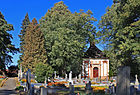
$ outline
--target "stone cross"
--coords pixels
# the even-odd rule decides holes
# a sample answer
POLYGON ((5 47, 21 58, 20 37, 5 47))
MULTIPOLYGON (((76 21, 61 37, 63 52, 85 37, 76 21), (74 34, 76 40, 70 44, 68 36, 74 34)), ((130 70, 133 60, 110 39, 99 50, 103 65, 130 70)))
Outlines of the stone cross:
POLYGON ((139 83, 137 77, 137 75, 135 75, 136 81, 135 82, 135 86, 134 86, 137 90, 139 87, 139 83))

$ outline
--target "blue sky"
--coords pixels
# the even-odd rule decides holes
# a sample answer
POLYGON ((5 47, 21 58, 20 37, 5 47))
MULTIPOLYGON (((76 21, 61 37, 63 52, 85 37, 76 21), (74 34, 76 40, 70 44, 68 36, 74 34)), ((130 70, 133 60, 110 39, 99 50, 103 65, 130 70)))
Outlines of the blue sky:
MULTIPOLYGON (((112 5, 112 0, 1 0, 0 3, 0 10, 4 16, 6 20, 9 24, 13 24, 14 28, 14 31, 11 31, 8 33, 12 34, 13 37, 12 42, 15 46, 19 48, 20 46, 20 40, 18 36, 20 32, 21 28, 20 29, 22 21, 27 13, 28 13, 30 20, 30 21, 34 18, 36 18, 39 22, 39 19, 43 16, 44 16, 48 9, 49 9, 54 6, 54 4, 60 1, 62 1, 67 5, 69 10, 72 12, 79 12, 80 9, 83 9, 84 11, 91 10, 93 12, 93 16, 99 21, 101 17, 106 11, 106 9, 107 7, 112 5)), ((20 54, 18 53, 13 56, 13 61, 12 65, 16 65, 20 54)), ((97 46, 100 48, 101 50, 101 46, 97 46)))

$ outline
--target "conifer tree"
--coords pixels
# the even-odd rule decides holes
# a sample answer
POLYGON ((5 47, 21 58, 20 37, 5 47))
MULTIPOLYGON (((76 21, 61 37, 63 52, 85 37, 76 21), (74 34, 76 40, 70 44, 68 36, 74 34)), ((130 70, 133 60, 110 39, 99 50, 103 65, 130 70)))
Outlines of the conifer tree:
POLYGON ((27 12, 26 15, 22 23, 21 29, 22 27, 22 29, 19 36, 20 38, 20 42, 21 40, 20 45, 20 54, 21 52, 20 59, 18 61, 19 65, 22 61, 22 58, 24 54, 24 50, 23 45, 25 44, 24 39, 24 38, 26 31, 27 28, 30 23, 29 17, 27 12))
POLYGON ((35 65, 39 63, 47 64, 45 63, 47 63, 47 59, 46 52, 44 46, 44 36, 42 32, 40 31, 39 24, 38 24, 36 19, 34 18, 30 24, 29 23, 27 30, 26 28, 26 33, 24 37, 24 40, 25 44, 23 45, 24 51, 23 59, 22 64, 26 71, 28 68, 31 69, 34 73, 35 69, 35 65))
POLYGON ((6 68, 7 65, 11 63, 12 63, 12 56, 9 54, 12 53, 13 54, 18 52, 18 49, 16 48, 15 47, 12 43, 11 41, 12 37, 13 36, 6 31, 10 31, 13 30, 13 25, 12 24, 8 24, 1 12, 0 13, 0 72, 4 73, 2 74, 5 75, 4 72, 6 68))

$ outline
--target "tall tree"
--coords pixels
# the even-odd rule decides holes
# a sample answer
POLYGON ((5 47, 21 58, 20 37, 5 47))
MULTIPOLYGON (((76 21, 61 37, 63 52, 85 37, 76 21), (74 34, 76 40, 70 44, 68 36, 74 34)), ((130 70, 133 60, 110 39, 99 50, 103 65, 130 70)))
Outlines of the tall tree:
POLYGON ((25 34, 24 39, 25 44, 23 46, 24 50, 24 54, 22 59, 22 61, 23 59, 22 64, 26 71, 28 68, 31 69, 34 73, 35 69, 35 65, 39 63, 41 63, 46 64, 47 60, 46 51, 44 47, 44 36, 42 32, 40 31, 39 24, 38 24, 36 19, 34 18, 30 24, 29 24, 25 34))
POLYGON ((22 58, 24 54, 24 49, 23 45, 25 44, 24 38, 26 31, 27 28, 30 23, 29 17, 27 12, 24 19, 22 22, 22 26, 21 27, 22 29, 19 36, 20 38, 20 42, 21 40, 20 45, 20 54, 21 52, 20 59, 18 61, 19 65, 22 61, 22 58))
POLYGON ((4 72, 6 68, 7 65, 11 63, 12 63, 12 56, 9 54, 12 53, 13 54, 18 52, 18 49, 16 48, 15 47, 12 43, 11 41, 12 37, 12 35, 7 32, 13 30, 13 25, 12 24, 8 24, 1 12, 0 13, 0 70, 5 76, 4 72))
POLYGON ((68 9, 68 8, 62 1, 57 3, 45 14, 45 15, 40 21, 41 30, 44 34, 45 38, 45 44, 48 58, 48 62, 58 73, 63 75, 71 70, 72 70, 74 74, 77 74, 81 68, 82 58, 84 54, 85 48, 86 50, 86 45, 89 41, 93 41, 94 38, 95 28, 92 23, 96 20, 92 16, 91 17, 92 13, 90 10, 85 13, 84 14, 83 10, 80 10, 80 13, 74 12, 76 13, 71 13, 68 9))
POLYGON ((102 42, 106 43, 107 47, 108 54, 110 57, 115 67, 114 68, 114 69, 119 66, 122 65, 126 66, 130 66, 132 71, 133 75, 137 73, 138 74, 140 74, 139 71, 140 73, 140 1, 138 0, 121 0, 119 1, 114 3, 111 7, 112 8, 107 8, 107 12, 102 17, 99 23, 99 28, 103 29, 101 30, 103 31, 99 31, 97 34, 102 42))

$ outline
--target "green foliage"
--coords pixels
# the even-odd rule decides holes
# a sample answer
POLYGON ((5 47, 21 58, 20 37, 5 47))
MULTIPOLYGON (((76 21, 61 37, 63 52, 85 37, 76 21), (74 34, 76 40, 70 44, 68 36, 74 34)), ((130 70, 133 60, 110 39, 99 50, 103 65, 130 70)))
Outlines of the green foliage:
POLYGON ((53 71, 52 67, 47 64, 39 63, 37 65, 36 63, 35 72, 36 77, 37 76, 36 80, 40 83, 41 81, 41 83, 45 81, 45 77, 48 78, 48 77, 52 77, 53 71))
POLYGON ((20 53, 23 53, 24 51, 23 45, 25 44, 24 39, 24 38, 26 31, 27 28, 30 23, 30 22, 29 18, 28 13, 27 13, 22 23, 21 29, 22 27, 22 29, 19 36, 20 38, 21 43, 20 44, 20 53))
POLYGON ((18 61, 19 65, 22 61, 22 58, 24 54, 24 49, 23 45, 25 44, 24 37, 25 39, 26 28, 27 30, 29 23, 30 25, 30 21, 29 18, 28 13, 27 13, 23 21, 22 22, 22 26, 21 27, 22 29, 19 36, 20 40, 20 54, 21 52, 20 59, 18 61))
POLYGON ((111 69, 109 72, 109 78, 113 76, 113 71, 111 69))
POLYGON ((22 86, 18 86, 14 89, 17 90, 24 90, 24 87, 22 86))
POLYGON ((138 0, 121 0, 121 2, 114 3, 111 7, 112 8, 107 8, 107 9, 106 13, 102 17, 99 23, 99 28, 102 29, 102 30, 97 33, 97 35, 100 39, 100 41, 101 41, 107 45, 107 47, 106 49, 111 60, 112 65, 116 66, 114 69, 114 66, 112 71, 116 70, 115 69, 115 68, 121 65, 130 66, 132 71, 133 75, 139 72, 140 72, 140 33, 140 1, 138 0))
POLYGON ((40 62, 44 64, 48 62, 47 61, 46 51, 44 47, 44 36, 42 32, 40 31, 39 24, 38 24, 36 19, 34 18, 30 24, 29 23, 27 30, 26 28, 26 32, 24 36, 24 40, 25 44, 23 46, 24 50, 24 54, 22 58, 22 62, 21 63, 24 68, 25 72, 29 67, 30 70, 34 72, 35 70, 34 69, 36 64, 40 63, 40 62))
POLYGON ((89 41, 93 41, 95 32, 95 27, 93 26, 93 22, 96 21, 95 18, 92 17, 92 13, 90 10, 85 13, 81 10, 80 9, 80 13, 74 12, 76 13, 71 13, 68 9, 68 8, 62 1, 57 3, 45 14, 45 15, 40 21, 41 30, 44 34, 45 38, 45 47, 47 52, 48 62, 59 74, 63 75, 71 70, 72 70, 74 74, 78 74, 79 73, 81 68, 82 58, 86 49, 86 44, 90 43, 89 42, 89 41))
POLYGON ((12 24, 8 24, 6 20, 5 21, 4 17, 0 11, 0 71, 4 71, 5 70, 5 66, 12 62, 12 55, 11 57, 10 53, 13 54, 17 53, 18 51, 17 47, 16 49, 15 47, 12 43, 11 41, 12 37, 13 36, 6 31, 10 31, 13 30, 13 25, 12 24))

